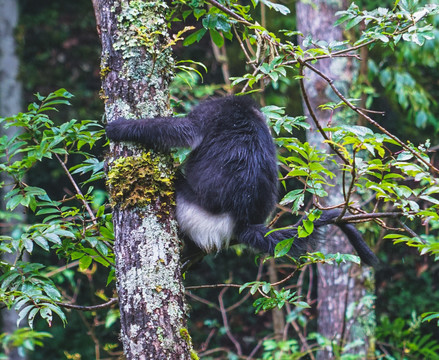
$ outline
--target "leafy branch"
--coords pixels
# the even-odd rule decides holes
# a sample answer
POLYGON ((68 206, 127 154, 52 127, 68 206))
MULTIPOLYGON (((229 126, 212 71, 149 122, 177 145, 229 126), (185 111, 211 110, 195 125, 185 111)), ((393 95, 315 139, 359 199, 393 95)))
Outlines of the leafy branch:
MULTIPOLYGON (((0 138, 0 167, 12 180, 11 189, 6 195, 6 208, 11 211, 20 205, 34 212, 38 221, 31 225, 21 224, 21 234, 13 236, 1 236, 0 252, 18 253, 12 265, 2 261, 0 269, 3 274, 0 278, 0 301, 9 307, 14 307, 18 312, 20 321, 26 318, 31 328, 37 313, 51 325, 53 313, 58 315, 64 323, 66 318, 62 310, 62 297, 50 275, 61 272, 46 271, 44 265, 20 261, 23 252, 33 253, 34 244, 46 251, 53 251, 79 267, 79 271, 86 271, 94 261, 110 269, 115 259, 112 250, 113 233, 110 214, 106 214, 105 197, 99 198, 99 192, 93 194, 94 188, 89 183, 103 178, 103 163, 84 149, 85 144, 91 148, 103 137, 104 132, 101 126, 94 121, 81 121, 71 120, 58 126, 46 114, 50 111, 57 111, 58 105, 69 105, 69 99, 73 96, 64 89, 60 89, 46 96, 36 95, 38 101, 29 105, 27 112, 11 117, 0 119, 6 129, 12 126, 22 130, 0 138), (25 178, 29 171, 40 163, 44 159, 54 159, 59 163, 74 189, 73 195, 69 194, 59 201, 52 200, 44 189, 28 184, 25 178), (67 164, 72 155, 78 155, 86 159, 69 169, 67 164), (74 179, 73 174, 91 174, 81 185, 74 179), (82 204, 77 208, 76 203, 82 204)), ((114 280, 114 274, 110 270, 108 282, 114 280)))

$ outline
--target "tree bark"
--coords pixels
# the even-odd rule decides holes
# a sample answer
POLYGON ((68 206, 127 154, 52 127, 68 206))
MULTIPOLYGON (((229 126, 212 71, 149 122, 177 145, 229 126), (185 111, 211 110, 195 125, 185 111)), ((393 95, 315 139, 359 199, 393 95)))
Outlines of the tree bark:
MULTIPOLYGON (((335 347, 342 346, 355 340, 361 340, 364 344, 356 346, 353 350, 356 354, 367 354, 368 350, 372 348, 373 336, 374 314, 372 308, 373 303, 364 301, 366 295, 371 295, 370 290, 366 288, 365 283, 373 284, 371 270, 350 264, 344 264, 337 266, 321 264, 318 268, 318 332, 328 339, 332 340, 335 347)), ((345 5, 339 2, 319 0, 311 2, 298 2, 296 6, 298 30, 306 36, 310 34, 314 40, 337 41, 343 41, 342 28, 332 26, 336 20, 335 13, 345 5)), ((305 70, 305 87, 312 107, 324 128, 332 119, 329 111, 321 111, 317 106, 332 101, 339 101, 326 81, 313 72, 305 70)), ((332 79, 337 87, 344 93, 348 94, 355 70, 351 58, 335 58, 318 61, 314 66, 332 79)), ((328 240, 321 244, 321 250, 326 253, 355 253, 344 234, 331 228, 325 237, 328 240)), ((342 194, 342 185, 339 181, 336 186, 326 189, 331 196, 322 200, 322 205, 329 206, 344 202, 342 194)), ((310 122, 312 128, 307 135, 307 139, 310 144, 329 153, 329 147, 323 143, 323 139, 310 122)), ((334 358, 333 348, 329 347, 318 353, 318 360, 334 358)), ((337 180, 342 178, 339 168, 331 165, 328 169, 335 173, 337 180)), ((309 113, 305 105, 305 112, 309 118, 309 113)))
MULTIPOLYGON (((115 245, 117 286, 121 316, 121 338, 126 359, 190 359, 195 357, 191 347, 191 342, 186 326, 184 292, 179 261, 180 245, 177 235, 177 225, 173 215, 173 199, 162 183, 151 180, 149 189, 140 183, 134 184, 136 191, 126 192, 114 207, 113 218, 115 233, 115 245)), ((170 114, 168 88, 173 68, 173 61, 170 48, 166 46, 169 41, 165 19, 166 3, 161 1, 94 0, 98 32, 102 43, 101 69, 106 118, 109 122, 118 117, 131 118, 162 116, 170 114)), ((110 144, 109 175, 115 167, 128 171, 127 161, 138 163, 139 171, 146 167, 163 178, 163 183, 167 183, 172 177, 172 161, 163 155, 151 154, 133 143, 110 144)), ((129 179, 121 177, 118 181, 123 187, 129 179)))
MULTIPOLYGON (((0 0, 0 117, 5 117, 14 115, 22 110, 21 102, 22 94, 22 90, 21 83, 18 78, 19 60, 16 51, 14 32, 16 26, 18 22, 18 8, 16 0, 0 0)), ((12 333, 16 330, 18 316, 15 310, 9 310, 5 309, 1 311, 2 328, 2 332, 7 333, 12 333)), ((12 235, 11 234, 18 221, 14 220, 8 222, 10 226, 6 228, 0 229, 2 234, 12 235)), ((23 360, 26 356, 21 356, 15 348, 7 354, 10 360, 23 360)), ((4 261, 13 262, 18 254, 9 254, 5 253, 3 256, 4 261)), ((11 136, 17 129, 13 127, 6 130, 2 128, 0 135, 6 135, 11 136)), ((18 207, 12 212, 22 218, 21 224, 25 221, 22 207, 18 207)), ((1 189, 1 199, 3 199, 9 190, 8 186, 1 189)), ((0 180, 6 183, 12 182, 2 173, 0 180)), ((2 201, 1 206, 1 210, 5 211, 5 203, 2 201)))

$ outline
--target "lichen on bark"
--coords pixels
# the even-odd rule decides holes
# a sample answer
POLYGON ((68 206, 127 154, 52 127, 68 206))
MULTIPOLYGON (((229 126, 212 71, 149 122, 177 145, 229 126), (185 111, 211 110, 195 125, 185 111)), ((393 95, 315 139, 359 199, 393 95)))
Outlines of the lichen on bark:
MULTIPOLYGON (((173 175, 172 160, 166 156, 147 152, 141 147, 133 143, 112 143, 107 157, 109 185, 115 205, 113 209, 113 218, 115 233, 116 276, 121 316, 121 338, 126 359, 191 359, 192 349, 180 333, 180 329, 186 326, 184 294, 179 261, 180 242, 177 236, 177 225, 173 215, 172 179, 173 175)), ((102 86, 107 121, 119 118, 145 118, 170 115, 168 87, 173 73, 173 61, 165 17, 166 3, 162 1, 116 0, 99 0, 96 10, 102 45, 102 86)))

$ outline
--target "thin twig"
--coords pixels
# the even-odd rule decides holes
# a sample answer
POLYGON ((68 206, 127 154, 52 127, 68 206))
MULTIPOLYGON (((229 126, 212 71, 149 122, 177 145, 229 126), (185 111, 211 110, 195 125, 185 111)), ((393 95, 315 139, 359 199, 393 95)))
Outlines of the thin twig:
POLYGON ((199 353, 202 352, 206 351, 210 342, 210 341, 217 330, 216 328, 212 328, 208 335, 206 339, 201 345, 197 352, 199 353))
POLYGON ((220 311, 220 308, 216 304, 201 297, 196 295, 189 291, 185 291, 185 295, 199 302, 215 309, 216 310, 220 311))
POLYGON ((305 86, 304 81, 304 77, 303 66, 301 66, 300 71, 300 79, 299 81, 303 97, 304 100, 311 117, 315 125, 320 133, 323 137, 328 143, 331 148, 339 157, 345 164, 349 165, 349 162, 331 142, 327 135, 321 126, 313 109, 308 96, 305 86))
POLYGON ((277 286, 287 281, 293 277, 299 269, 301 267, 296 267, 291 273, 281 280, 270 284, 272 287, 277 286))
POLYGON ((230 330, 228 323, 227 313, 226 313, 224 305, 223 297, 228 288, 223 288, 220 293, 218 297, 219 304, 221 312, 224 328, 228 337, 232 342, 234 345, 236 349, 237 354, 240 356, 242 355, 242 349, 240 344, 233 335, 230 330))
POLYGON ((79 260, 77 260, 65 265, 46 273, 44 276, 49 278, 57 274, 73 267, 75 267, 79 265, 79 260))
MULTIPOLYGON (((90 206, 86 200, 81 190, 72 176, 65 163, 58 155, 59 154, 55 154, 55 156, 58 161, 75 189, 76 193, 79 195, 80 199, 89 215, 93 223, 93 224, 97 226, 98 224, 97 220, 90 206)), ((95 248, 95 251, 104 259, 110 264, 114 266, 115 265, 113 261, 112 261, 103 254, 99 249, 95 248)), ((105 240, 104 242, 105 244, 110 247, 110 246, 105 240)))
POLYGON ((219 288, 232 287, 239 288, 243 285, 235 284, 231 284, 223 283, 221 284, 213 284, 203 285, 187 286, 186 289, 195 289, 212 288, 219 288))
POLYGON ((424 244, 428 243, 423 239, 415 232, 411 229, 404 223, 399 219, 397 219, 398 223, 402 226, 407 233, 414 238, 416 238, 420 240, 423 244, 424 244))
POLYGON ((396 218, 406 215, 401 212, 398 211, 394 212, 390 212, 372 213, 368 213, 351 215, 345 216, 341 219, 338 221, 345 222, 361 221, 366 221, 374 219, 387 218, 396 218))
POLYGON ((255 25, 249 22, 245 19, 231 10, 214 0, 206 0, 207 3, 209 3, 219 9, 225 13, 229 15, 233 18, 237 20, 247 26, 253 26, 255 25))
POLYGON ((92 210, 89 205, 85 200, 84 196, 82 192, 76 183, 65 164, 58 155, 59 154, 55 154, 56 159, 58 160, 61 166, 65 172, 71 183, 75 189, 76 192, 80 197, 83 204, 94 224, 97 225, 97 221, 92 210))
POLYGON ((106 308, 118 302, 118 298, 111 298, 110 300, 105 303, 97 305, 91 306, 83 306, 58 302, 56 303, 57 305, 65 308, 83 311, 92 311, 106 308))
POLYGON ((255 70, 256 68, 256 67, 246 49, 236 29, 235 25, 232 26, 232 27, 234 31, 236 39, 237 39, 240 46, 247 60, 247 63, 251 65, 255 70))
POLYGON ((354 189, 355 182, 356 176, 356 165, 355 167, 356 161, 355 162, 356 157, 357 149, 356 147, 353 152, 352 164, 351 171, 351 179, 349 189, 346 196, 345 192, 345 188, 344 184, 345 178, 345 171, 343 171, 343 190, 345 201, 345 205, 344 205, 340 214, 336 220, 340 220, 345 214, 349 207, 349 201, 353 193, 354 189))
MULTIPOLYGON (((250 291, 248 291, 239 301, 232 305, 226 308, 226 312, 229 312, 233 310, 238 307, 248 299, 251 295, 250 291)), ((263 261, 260 261, 259 267, 258 268, 258 272, 255 281, 260 281, 260 280, 262 276, 262 271, 264 263, 263 261)))
POLYGON ((247 360, 252 360, 255 355, 265 340, 272 338, 272 336, 270 335, 268 335, 263 338, 259 340, 257 344, 246 359, 247 360))

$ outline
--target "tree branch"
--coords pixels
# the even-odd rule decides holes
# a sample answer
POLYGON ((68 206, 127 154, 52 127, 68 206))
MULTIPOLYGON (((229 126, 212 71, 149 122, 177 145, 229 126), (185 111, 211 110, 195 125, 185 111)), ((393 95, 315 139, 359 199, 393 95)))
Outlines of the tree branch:
POLYGON ((91 306, 83 306, 58 302, 56 302, 57 305, 65 308, 83 311, 91 311, 103 309, 109 307, 114 304, 118 303, 118 298, 111 298, 110 300, 105 303, 97 305, 91 306))
POLYGON ((314 111, 310 102, 304 83, 304 79, 303 66, 301 66, 300 70, 300 81, 299 79, 300 86, 303 96, 305 103, 312 119, 319 132, 328 143, 331 148, 347 166, 350 164, 349 162, 343 155, 332 143, 320 124, 314 111))
POLYGON ((245 19, 226 7, 214 0, 204 0, 208 3, 212 5, 225 13, 229 15, 233 18, 237 20, 247 26, 253 26, 255 25, 251 23, 245 19))

